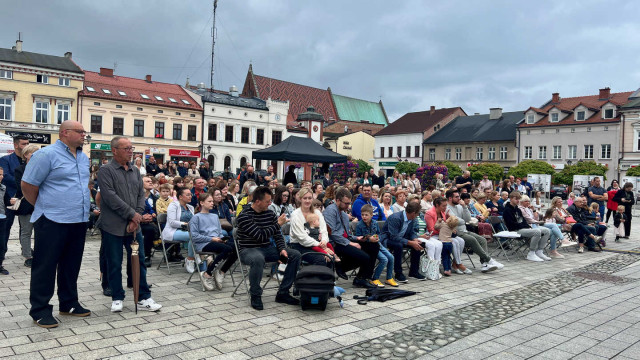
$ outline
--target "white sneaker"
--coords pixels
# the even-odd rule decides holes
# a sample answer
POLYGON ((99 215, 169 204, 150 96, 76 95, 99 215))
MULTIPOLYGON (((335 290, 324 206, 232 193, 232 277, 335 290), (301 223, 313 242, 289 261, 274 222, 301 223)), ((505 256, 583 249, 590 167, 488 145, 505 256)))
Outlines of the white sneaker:
POLYGON ((504 268, 504 266, 503 264, 498 262, 492 258, 491 258, 488 263, 489 265, 493 265, 497 267, 498 270, 500 270, 504 268))
POLYGON ((225 274, 221 273, 219 269, 216 269, 213 273, 213 278, 215 282, 215 285, 218 290, 222 290, 222 286, 225 276, 225 274))
POLYGON ((496 265, 494 265, 487 263, 483 263, 481 268, 481 272, 484 273, 490 272, 498 269, 496 265))
POLYGON ((551 261, 552 259, 544 254, 542 250, 537 250, 535 253, 536 256, 546 261, 551 261))
POLYGON ((123 308, 123 301, 121 300, 116 300, 112 302, 111 311, 112 312, 121 312, 123 308))
POLYGON ((272 277, 273 277, 273 279, 278 281, 281 282, 283 281, 284 275, 279 273, 280 272, 275 272, 277 273, 274 273, 272 277))
POLYGON ((205 289, 206 290, 210 291, 214 290, 215 287, 213 283, 213 277, 207 277, 203 274, 205 274, 205 272, 200 272, 199 275, 201 278, 202 283, 205 289))
POLYGON ((138 306, 141 310, 145 310, 154 312, 157 311, 163 307, 159 304, 155 302, 152 298, 147 298, 149 299, 142 300, 138 302, 138 306))
POLYGON ((538 262, 544 262, 544 260, 538 257, 534 251, 529 251, 529 252, 526 258, 528 260, 538 262))
POLYGON ((195 270, 195 260, 189 259, 185 259, 185 268, 188 273, 193 273, 195 270))

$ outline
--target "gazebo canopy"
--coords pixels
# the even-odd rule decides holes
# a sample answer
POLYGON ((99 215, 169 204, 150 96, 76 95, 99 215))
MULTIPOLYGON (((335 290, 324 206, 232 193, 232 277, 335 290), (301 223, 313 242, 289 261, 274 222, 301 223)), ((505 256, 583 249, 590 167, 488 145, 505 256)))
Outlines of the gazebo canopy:
POLYGON ((266 149, 253 151, 252 155, 254 159, 263 160, 297 161, 302 162, 325 163, 342 163, 347 162, 347 157, 327 149, 322 146, 310 138, 306 138, 291 136, 278 144, 266 149))

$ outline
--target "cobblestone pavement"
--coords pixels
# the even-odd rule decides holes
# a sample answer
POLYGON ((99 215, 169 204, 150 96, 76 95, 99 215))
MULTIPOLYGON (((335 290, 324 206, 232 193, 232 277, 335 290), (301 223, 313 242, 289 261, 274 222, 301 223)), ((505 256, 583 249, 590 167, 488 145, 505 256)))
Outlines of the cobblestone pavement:
MULTIPOLYGON (((343 310, 333 298, 325 312, 302 312, 298 307, 275 304, 275 289, 264 290, 265 311, 255 311, 248 306, 246 294, 231 298, 231 281, 227 278, 224 291, 202 292, 199 281, 186 286, 187 272, 175 268, 169 276, 166 270, 150 269, 148 279, 153 285, 153 298, 164 306, 159 313, 133 313, 131 291, 127 292, 124 312, 115 314, 110 313, 110 299, 102 295, 98 279, 98 237, 88 237, 79 283, 80 301, 94 313, 87 319, 60 317, 61 327, 49 330, 36 327, 28 315, 29 270, 23 266, 15 226, 4 265, 12 274, 0 277, 0 359, 45 358, 87 359, 108 358, 138 359, 159 358, 188 359, 245 359, 250 358, 273 359, 326 358, 358 359, 393 358, 519 359, 524 358, 557 359, 564 358, 640 358, 640 287, 640 255, 607 252, 578 254, 573 250, 567 251, 565 259, 542 263, 499 259, 506 265, 505 269, 488 274, 459 275, 433 282, 412 281, 400 288, 421 291, 417 295, 383 303, 371 302, 365 306, 357 305, 351 295, 364 293, 341 280, 338 284, 347 290, 343 310)), ((640 247, 640 236, 633 233, 631 239, 618 243, 609 242, 609 248, 626 250, 640 247)), ((640 221, 636 220, 632 229, 639 230, 640 221)), ((160 258, 156 254, 154 266, 160 258)))

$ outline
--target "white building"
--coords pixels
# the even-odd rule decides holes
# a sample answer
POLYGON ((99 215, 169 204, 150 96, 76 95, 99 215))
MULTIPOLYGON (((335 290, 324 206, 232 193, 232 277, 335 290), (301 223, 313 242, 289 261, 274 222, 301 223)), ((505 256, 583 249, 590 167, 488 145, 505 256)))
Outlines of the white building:
MULTIPOLYGON (((222 171, 226 168, 230 168, 233 173, 245 164, 252 162, 252 152, 267 148, 280 142, 287 136, 286 119, 288 114, 289 102, 268 99, 265 101, 260 99, 240 96, 235 86, 231 87, 229 92, 210 92, 204 89, 204 85, 200 84, 194 92, 202 97, 202 104, 204 111, 204 120, 203 153, 214 171, 222 171)), ((266 161, 254 160, 255 169, 266 169, 268 165, 266 161)), ((281 169, 282 165, 273 163, 277 170, 281 169)))

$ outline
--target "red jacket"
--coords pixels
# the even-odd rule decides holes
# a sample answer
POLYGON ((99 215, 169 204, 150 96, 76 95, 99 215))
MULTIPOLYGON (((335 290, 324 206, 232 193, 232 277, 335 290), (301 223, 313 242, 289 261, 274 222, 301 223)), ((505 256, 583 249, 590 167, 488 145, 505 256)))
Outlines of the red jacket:
POLYGON ((611 190, 607 192, 608 196, 607 205, 607 209, 611 210, 616 211, 619 204, 617 202, 613 201, 613 199, 618 190, 611 190))

